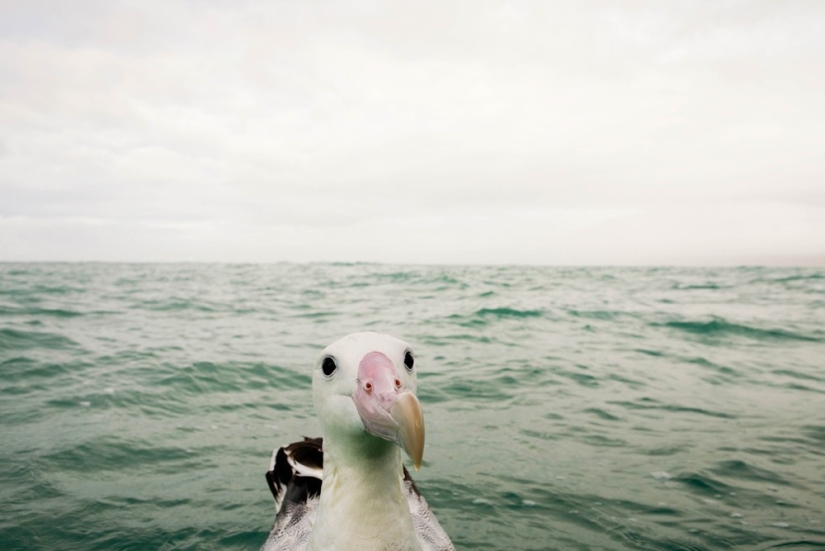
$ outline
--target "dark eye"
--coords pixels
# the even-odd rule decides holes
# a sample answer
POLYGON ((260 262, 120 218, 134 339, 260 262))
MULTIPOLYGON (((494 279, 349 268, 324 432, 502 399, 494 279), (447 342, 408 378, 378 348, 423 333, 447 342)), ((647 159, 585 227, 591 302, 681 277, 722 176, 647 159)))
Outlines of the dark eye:
POLYGON ((335 360, 331 357, 325 357, 322 363, 322 370, 325 376, 329 377, 336 371, 337 367, 335 360))
POLYGON ((412 371, 414 364, 414 359, 410 351, 406 351, 404 359, 404 363, 408 371, 412 371))

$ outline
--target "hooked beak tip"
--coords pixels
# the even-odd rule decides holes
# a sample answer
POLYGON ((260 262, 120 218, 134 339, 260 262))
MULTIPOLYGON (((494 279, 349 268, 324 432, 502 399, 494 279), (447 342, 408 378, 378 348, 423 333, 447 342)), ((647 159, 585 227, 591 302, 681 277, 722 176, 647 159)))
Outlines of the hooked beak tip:
POLYGON ((398 443, 410 457, 417 472, 421 467, 425 442, 425 428, 423 415, 420 404, 415 395, 409 392, 403 392, 397 398, 391 408, 390 412, 393 418, 398 424, 398 443))

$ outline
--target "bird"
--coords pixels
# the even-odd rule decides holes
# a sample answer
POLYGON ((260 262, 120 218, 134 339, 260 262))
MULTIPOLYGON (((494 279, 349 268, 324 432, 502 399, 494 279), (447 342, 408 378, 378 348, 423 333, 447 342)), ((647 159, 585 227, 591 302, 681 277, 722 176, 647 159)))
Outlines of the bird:
POLYGON ((389 335, 372 332, 361 332, 348 335, 327 346, 315 362, 312 375, 313 404, 324 436, 304 439, 274 450, 266 477, 277 511, 273 527, 260 551, 455 551, 453 544, 430 509, 403 463, 401 449, 409 456, 416 470, 421 467, 425 437, 424 419, 417 395, 415 353, 407 343, 389 335))

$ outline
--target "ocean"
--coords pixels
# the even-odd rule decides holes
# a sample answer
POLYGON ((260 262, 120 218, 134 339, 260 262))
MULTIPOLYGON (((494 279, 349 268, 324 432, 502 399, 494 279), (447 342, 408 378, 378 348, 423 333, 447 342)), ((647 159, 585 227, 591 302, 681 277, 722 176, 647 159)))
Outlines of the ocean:
POLYGON ((264 477, 273 447, 320 433, 311 402, 310 368, 321 349, 343 335, 364 329, 389 333, 409 342, 416 351, 420 397, 427 425, 427 447, 417 483, 459 550, 626 550, 825 549, 825 269, 406 266, 367 264, 284 264, 262 265, 188 264, 0 263, 0 548, 4 550, 257 550, 266 538, 276 511, 264 477))

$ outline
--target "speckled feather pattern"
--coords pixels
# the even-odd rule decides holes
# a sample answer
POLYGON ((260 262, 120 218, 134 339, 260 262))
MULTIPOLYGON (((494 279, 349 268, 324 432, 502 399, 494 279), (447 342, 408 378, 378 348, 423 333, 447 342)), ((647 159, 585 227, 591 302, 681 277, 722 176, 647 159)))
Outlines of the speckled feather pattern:
MULTIPOLYGON (((304 490, 309 486, 315 487, 321 483, 321 470, 317 467, 323 462, 320 438, 293 443, 273 453, 273 460, 267 475, 278 509, 274 525, 261 551, 305 551, 315 520, 321 493, 304 490), (308 463, 301 463, 298 458, 309 459, 308 463)), ((406 469, 403 469, 403 482, 414 527, 423 551, 456 551, 450 540, 440 525, 406 469)), ((385 551, 397 551, 392 548, 385 551)))

